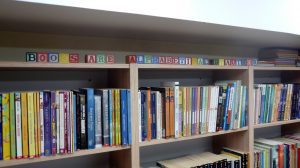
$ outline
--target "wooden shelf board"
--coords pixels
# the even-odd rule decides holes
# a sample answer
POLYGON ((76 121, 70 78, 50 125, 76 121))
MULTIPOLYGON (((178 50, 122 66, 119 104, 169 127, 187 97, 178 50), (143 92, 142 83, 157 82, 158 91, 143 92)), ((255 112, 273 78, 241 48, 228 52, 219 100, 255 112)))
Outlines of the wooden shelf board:
POLYGON ((295 123, 300 123, 300 119, 294 119, 296 120, 281 121, 269 123, 259 124, 254 125, 254 129, 261 128, 263 128, 270 127, 283 125, 295 123))
POLYGON ((253 70, 254 68, 254 70, 265 71, 275 71, 273 70, 282 71, 299 71, 300 69, 300 67, 268 67, 258 66, 254 66, 253 70))
POLYGON ((184 137, 176 139, 173 138, 169 139, 165 139, 155 140, 140 142, 139 146, 142 147, 155 145, 169 143, 182 141, 195 139, 199 139, 201 138, 215 136, 220 135, 233 133, 240 132, 248 130, 248 127, 244 127, 244 128, 232 130, 224 131, 219 131, 219 132, 203 134, 197 135, 186 137, 184 137))
POLYGON ((67 64, 53 63, 38 63, 20 62, 0 62, 0 68, 11 68, 32 69, 30 68, 35 69, 129 69, 129 64, 99 64, 81 63, 71 63, 67 64))
POLYGON ((137 64, 139 69, 182 69, 199 70, 203 69, 212 70, 233 70, 231 69, 238 70, 243 70, 248 69, 248 66, 227 66, 209 65, 181 65, 163 64, 137 64))
POLYGON ((71 158, 76 157, 89 155, 96 154, 104 153, 109 152, 122 150, 129 149, 131 148, 128 146, 126 147, 104 147, 96 149, 89 150, 85 150, 77 151, 76 152, 72 154, 68 154, 51 156, 43 156, 39 158, 22 159, 10 160, 0 161, 0 167, 6 167, 11 166, 22 165, 26 164, 42 162, 55 160, 62 159, 71 158))

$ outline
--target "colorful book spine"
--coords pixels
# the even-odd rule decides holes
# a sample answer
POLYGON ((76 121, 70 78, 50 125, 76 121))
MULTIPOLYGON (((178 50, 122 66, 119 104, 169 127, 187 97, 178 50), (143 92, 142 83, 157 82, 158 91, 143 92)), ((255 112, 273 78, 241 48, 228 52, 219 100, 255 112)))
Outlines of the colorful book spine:
POLYGON ((151 105, 150 107, 151 111, 151 119, 152 117, 151 124, 151 131, 152 129, 151 135, 151 139, 156 139, 156 110, 155 106, 156 102, 155 94, 152 90, 150 93, 151 105))
POLYGON ((130 146, 132 143, 132 129, 131 124, 132 118, 131 113, 132 115, 131 110, 131 91, 129 89, 125 92, 127 92, 127 114, 126 118, 127 116, 127 121, 128 121, 127 123, 128 127, 127 125, 128 135, 128 142, 130 146))
MULTIPOLYGON (((36 156, 35 145, 35 129, 34 124, 35 126, 34 108, 34 93, 32 92, 28 92, 27 95, 27 100, 28 122, 28 128, 29 150, 29 157, 32 158, 36 156)), ((50 142, 50 139, 49 140, 50 142)))
POLYGON ((60 146, 59 148, 60 152, 58 153, 64 154, 65 152, 65 127, 64 129, 65 125, 65 108, 66 104, 64 103, 64 99, 65 95, 63 91, 62 91, 60 92, 59 93, 59 102, 60 100, 59 107, 60 110, 59 123, 60 121, 59 126, 60 124, 59 133, 59 142, 60 140, 59 144, 60 146))
POLYGON ((65 127, 65 143, 66 141, 65 146, 67 151, 65 152, 70 153, 71 153, 71 125, 70 120, 71 122, 70 115, 70 92, 66 91, 65 93, 66 93, 65 97, 66 109, 66 117, 65 124, 66 122, 65 127))
POLYGON ((95 91, 94 101, 95 103, 95 147, 97 148, 102 147, 102 124, 101 119, 102 121, 101 112, 101 98, 100 93, 99 95, 96 89, 95 91))
POLYGON ((9 111, 10 119, 10 145, 11 159, 16 159, 16 122, 15 107, 14 103, 15 103, 14 93, 12 92, 10 92, 9 95, 9 109, 10 113, 9 111))
POLYGON ((128 112, 127 105, 127 91, 125 89, 121 89, 120 92, 120 99, 121 111, 120 109, 121 115, 121 144, 124 145, 128 145, 128 120, 127 116, 128 112))
POLYGON ((74 153, 77 149, 77 94, 75 93, 73 93, 73 106, 74 118, 73 123, 74 121, 74 127, 73 125, 74 131, 73 135, 74 137, 73 136, 74 140, 74 153))
POLYGON ((174 136, 175 138, 179 138, 180 136, 180 116, 179 101, 179 91, 180 93, 179 86, 177 85, 175 86, 174 87, 174 128, 175 126, 174 131, 174 136))
POLYGON ((139 89, 138 94, 138 115, 139 129, 139 142, 142 142, 142 111, 141 108, 142 110, 142 105, 141 101, 142 103, 141 96, 141 92, 139 89))
MULTIPOLYGON (((59 154, 60 152, 60 136, 59 138, 60 134, 60 93, 59 91, 55 91, 55 104, 56 114, 55 119, 56 117, 56 154, 59 154)), ((40 97, 40 101, 44 101, 41 99, 41 95, 40 97)), ((42 104, 41 102, 40 104, 42 104)), ((40 109, 42 109, 41 107, 40 109)), ((42 114, 41 112, 40 114, 42 114)))
POLYGON ((118 89, 117 88, 115 94, 116 102, 115 100, 116 108, 115 110, 116 114, 116 122, 115 120, 116 124, 116 145, 121 145, 121 112, 120 97, 120 90, 118 89))
POLYGON ((2 94, 0 94, 0 160, 3 160, 3 143, 2 139, 3 135, 2 137, 3 133, 2 135, 3 132, 2 127, 2 113, 3 115, 2 111, 3 113, 2 108, 2 94))
POLYGON ((44 132, 45 134, 44 127, 44 110, 43 106, 44 108, 43 96, 43 92, 40 92, 39 95, 39 104, 40 120, 40 142, 41 156, 43 156, 45 152, 44 143, 45 145, 44 136, 44 132))
POLYGON ((53 91, 51 91, 50 94, 51 99, 50 100, 50 110, 51 118, 50 116, 51 120, 51 151, 52 155, 55 155, 57 152, 57 148, 56 144, 57 146, 56 140, 57 142, 57 135, 56 130, 57 132, 56 125, 56 93, 53 91))
POLYGON ((22 146, 23 158, 28 158, 29 156, 29 144, 28 139, 29 141, 28 128, 28 116, 27 99, 27 94, 26 92, 22 92, 21 95, 21 99, 22 119, 22 146))
POLYGON ((15 95, 15 104, 16 120, 16 149, 17 153, 16 151, 17 159, 23 158, 22 157, 22 153, 23 155, 22 148, 22 126, 21 119, 22 121, 21 112, 21 96, 20 92, 16 92, 15 95))
POLYGON ((102 102, 102 107, 103 111, 102 115, 103 121, 103 146, 109 146, 110 142, 109 129, 109 107, 108 102, 109 104, 108 99, 108 90, 104 89, 99 91, 101 91, 101 96, 103 101, 102 102))
POLYGON ((108 97, 108 101, 107 99, 108 107, 108 120, 107 120, 109 127, 108 125, 109 142, 110 146, 112 146, 116 144, 115 131, 116 133, 115 120, 115 108, 116 110, 114 103, 114 90, 110 89, 108 91, 107 89, 108 97))
POLYGON ((9 93, 3 93, 2 96, 2 128, 3 144, 3 160, 10 160, 11 156, 10 149, 10 118, 9 111, 10 113, 9 104, 9 93))
MULTIPOLYGON (((51 106, 51 92, 47 91, 46 90, 43 94, 43 98, 44 106, 43 104, 44 118, 44 139, 45 143, 44 147, 45 152, 44 150, 46 156, 50 156, 52 151, 51 142, 52 138, 51 137, 51 106)), ((29 114, 29 111, 28 112, 29 114)))
POLYGON ((40 108, 39 97, 39 92, 35 92, 35 117, 36 133, 35 132, 36 139, 35 137, 36 141, 36 155, 38 158, 41 154, 40 138, 41 134, 40 129, 40 110, 39 112, 40 108))

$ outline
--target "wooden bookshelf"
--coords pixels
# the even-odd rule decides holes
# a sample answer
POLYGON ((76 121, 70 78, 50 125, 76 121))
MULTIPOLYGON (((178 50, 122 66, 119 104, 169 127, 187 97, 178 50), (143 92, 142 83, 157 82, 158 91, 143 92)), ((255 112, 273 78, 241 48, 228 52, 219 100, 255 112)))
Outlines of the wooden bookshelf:
POLYGON ((130 148, 130 146, 125 146, 127 147, 104 147, 96 149, 89 150, 85 150, 77 151, 71 154, 58 155, 52 156, 44 156, 37 158, 22 159, 14 160, 1 161, 0 163, 0 167, 4 167, 21 165, 33 163, 44 162, 56 160, 61 159, 71 158, 89 155, 91 155, 105 153, 116 151, 125 150, 129 150, 130 148))
POLYGON ((300 123, 300 119, 296 119, 294 120, 280 121, 269 123, 260 124, 256 124, 254 125, 254 129, 256 129, 270 127, 285 125, 296 123, 300 123))
POLYGON ((176 139, 172 138, 168 139, 163 139, 157 140, 145 141, 140 143, 140 147, 142 147, 156 145, 168 143, 171 143, 183 141, 196 139, 200 139, 202 138, 215 136, 227 134, 236 133, 249 130, 248 129, 248 127, 244 127, 244 128, 237 129, 224 131, 219 131, 219 132, 203 134, 191 136, 178 138, 176 139))

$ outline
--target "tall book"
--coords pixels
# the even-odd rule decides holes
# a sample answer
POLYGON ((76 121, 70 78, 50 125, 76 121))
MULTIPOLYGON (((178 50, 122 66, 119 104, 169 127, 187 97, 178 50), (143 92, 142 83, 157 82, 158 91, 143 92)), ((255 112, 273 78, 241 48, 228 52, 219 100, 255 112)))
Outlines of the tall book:
POLYGON ((87 123, 86 121, 87 127, 87 133, 88 149, 94 149, 95 147, 95 111, 94 106, 95 108, 94 97, 94 89, 92 88, 85 88, 79 90, 86 95, 86 105, 87 123))
POLYGON ((86 95, 82 94, 78 95, 80 96, 80 115, 81 113, 80 117, 81 121, 80 123, 81 127, 80 129, 81 135, 80 133, 81 139, 80 137, 81 143, 80 142, 81 146, 81 149, 87 149, 87 143, 86 122, 87 122, 86 117, 86 95))
MULTIPOLYGON (((28 92, 27 95, 27 102, 28 120, 28 128, 29 150, 29 157, 32 158, 36 156, 35 145, 35 138, 34 115, 34 93, 32 92, 28 92)), ((49 140, 50 142, 50 139, 49 140)))
POLYGON ((116 122, 116 104, 114 103, 115 101, 115 90, 111 89, 108 89, 108 121, 107 121, 109 125, 109 142, 110 146, 112 146, 116 145, 116 129, 117 131, 116 122))
POLYGON ((109 143, 110 139, 109 132, 110 131, 109 124, 109 107, 108 102, 109 104, 108 99, 108 90, 106 89, 101 89, 100 91, 102 99, 102 111, 103 125, 102 130, 103 134, 103 138, 102 143, 103 141, 103 146, 109 146, 110 142, 109 143))
MULTIPOLYGON (((59 154, 60 152, 60 93, 59 91, 55 91, 55 101, 56 117, 55 115, 56 119, 56 153, 59 154)), ((40 95, 40 101, 42 101, 43 103, 43 98, 42 100, 40 95)), ((42 118, 44 117, 40 115, 40 118, 42 118)), ((42 109, 44 109, 40 107, 40 111, 42 109)), ((41 145, 41 149, 43 152, 42 148, 43 148, 41 145)), ((44 114, 42 113, 40 112, 40 114, 44 114)), ((42 104, 41 102, 39 103, 42 104)), ((42 128, 42 123, 41 126, 42 128)), ((41 120, 42 122, 42 119, 41 120)), ((41 130, 42 132, 42 129, 41 130)))
MULTIPOLYGON (((60 91, 59 94, 59 126, 60 124, 59 133, 59 153, 64 154, 65 152, 65 148, 66 150, 65 145, 65 107, 66 105, 64 101, 65 94, 64 91, 60 91)), ((79 123, 78 125, 80 125, 79 123)))
POLYGON ((55 91, 51 91, 50 93, 51 97, 50 102, 51 100, 50 105, 51 122, 51 151, 52 155, 55 155, 57 152, 57 132, 56 132, 57 130, 56 125, 57 127, 56 114, 56 95, 55 91))
POLYGON ((28 143, 29 145, 28 138, 28 118, 27 101, 27 93, 25 92, 21 92, 21 105, 22 115, 21 113, 22 121, 22 152, 23 158, 27 158, 29 155, 29 148, 28 143))
POLYGON ((128 145, 128 119, 127 117, 128 113, 127 102, 128 104, 127 99, 127 91, 124 89, 120 89, 120 103, 121 111, 120 109, 121 115, 121 139, 122 145, 128 145))
POLYGON ((37 97, 36 92, 33 92, 33 103, 34 119, 34 135, 35 151, 35 157, 38 157, 39 156, 38 147, 38 123, 37 119, 38 121, 37 114, 37 97))
POLYGON ((10 144, 11 150, 10 148, 11 155, 11 159, 16 159, 16 122, 15 107, 14 102, 15 104, 14 93, 12 92, 10 92, 9 95, 10 96, 9 101, 9 107, 10 113, 9 111, 10 117, 10 144))
POLYGON ((132 129, 131 124, 132 118, 131 113, 132 115, 131 110, 131 92, 129 88, 127 91, 127 116, 128 124, 127 128, 128 132, 128 142, 131 146, 132 142, 132 129))
POLYGON ((36 138, 35 137, 36 141, 36 155, 39 156, 41 155, 40 136, 41 136, 40 133, 41 135, 40 128, 40 109, 39 96, 39 92, 35 92, 34 95, 35 93, 35 116, 36 134, 35 132, 36 138))
POLYGON ((94 100, 95 104, 95 147, 97 148, 102 147, 102 121, 101 123, 102 119, 102 115, 101 110, 102 112, 101 105, 102 107, 101 100, 102 102, 101 98, 101 94, 99 90, 95 90, 94 100))
POLYGON ((115 121, 116 129, 115 135, 116 133, 116 145, 121 145, 121 110, 120 95, 120 91, 119 89, 115 89, 115 96, 114 94, 115 100, 115 109, 116 117, 115 121))
POLYGON ((3 160, 9 160, 11 158, 10 149, 10 118, 9 111, 10 113, 9 104, 9 93, 3 93, 2 96, 2 127, 3 147, 3 160))
MULTIPOLYGON (((51 155, 52 151, 52 143, 51 124, 51 92, 49 91, 44 91, 43 95, 43 99, 44 123, 44 142, 45 140, 44 149, 45 150, 44 152, 46 156, 47 156, 51 155)), ((28 112, 29 114, 29 111, 28 112)))
POLYGON ((2 143, 3 145, 2 136, 3 131, 2 128, 2 95, 0 92, 0 160, 3 160, 3 148, 2 143))
POLYGON ((39 104, 40 120, 40 144, 41 152, 41 156, 43 156, 45 151, 44 148, 44 142, 45 144, 44 137, 44 115, 43 104, 44 106, 43 97, 43 92, 40 92, 39 95, 39 104))
POLYGON ((74 121, 73 126, 74 130, 73 134, 74 142, 74 153, 77 149, 77 95, 74 91, 73 94, 73 114, 74 118, 73 123, 74 121))
POLYGON ((21 96, 20 92, 16 92, 15 95, 15 104, 16 120, 16 151, 17 159, 23 158, 22 157, 22 153, 23 155, 22 148, 22 123, 21 119, 22 121, 21 112, 21 96))
POLYGON ((180 116, 179 101, 180 101, 179 98, 179 91, 180 93, 179 86, 179 82, 175 84, 177 85, 175 86, 174 87, 174 128, 175 126, 174 130, 174 134, 175 138, 179 138, 180 136, 180 122, 181 124, 180 116))

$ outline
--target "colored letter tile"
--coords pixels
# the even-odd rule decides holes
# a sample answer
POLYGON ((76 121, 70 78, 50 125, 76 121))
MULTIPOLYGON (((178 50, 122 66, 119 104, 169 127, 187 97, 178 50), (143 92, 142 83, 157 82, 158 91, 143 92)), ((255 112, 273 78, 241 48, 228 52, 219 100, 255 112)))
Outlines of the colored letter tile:
POLYGON ((172 56, 172 60, 173 64, 179 64, 179 57, 174 56, 173 58, 172 56))
POLYGON ((37 53, 33 52, 27 52, 26 55, 26 62, 36 62, 37 60, 37 53))
POLYGON ((192 63, 192 59, 190 57, 186 57, 186 65, 191 65, 192 63))
POLYGON ((198 59, 196 57, 192 57, 192 65, 197 65, 198 63, 198 59))
POLYGON ((137 63, 140 64, 144 64, 144 56, 142 55, 138 55, 137 58, 137 63))
POLYGON ((59 54, 57 53, 49 53, 48 56, 49 63, 58 63, 59 61, 59 54))
POLYGON ((152 56, 152 63, 155 64, 159 64, 159 57, 157 56, 152 56))
POLYGON ((69 62, 72 63, 79 63, 79 54, 75 53, 73 53, 69 55, 69 62))
POLYGON ((127 55, 126 58, 126 63, 128 64, 132 63, 136 63, 137 62, 136 57, 136 55, 127 55))
POLYGON ((37 55, 37 62, 47 63, 48 61, 48 53, 44 52, 38 52, 37 55))
POLYGON ((150 55, 144 55, 144 63, 147 64, 151 64, 152 62, 152 56, 150 55))
POLYGON ((89 54, 85 56, 85 63, 96 63, 96 55, 92 54, 89 54))
POLYGON ((159 56, 159 64, 166 64, 166 57, 162 56, 159 56))
POLYGON ((107 59, 106 63, 110 64, 114 64, 115 62, 115 60, 114 55, 110 55, 112 54, 108 55, 107 54, 107 59))
POLYGON ((179 57, 179 64, 184 65, 186 61, 185 57, 179 57))
POLYGON ((96 57, 96 63, 103 64, 107 63, 106 62, 106 58, 104 54, 97 54, 96 57))
POLYGON ((67 53, 59 53, 59 63, 66 64, 70 63, 69 62, 69 54, 67 53))

